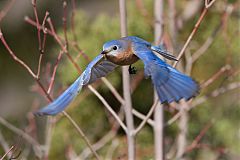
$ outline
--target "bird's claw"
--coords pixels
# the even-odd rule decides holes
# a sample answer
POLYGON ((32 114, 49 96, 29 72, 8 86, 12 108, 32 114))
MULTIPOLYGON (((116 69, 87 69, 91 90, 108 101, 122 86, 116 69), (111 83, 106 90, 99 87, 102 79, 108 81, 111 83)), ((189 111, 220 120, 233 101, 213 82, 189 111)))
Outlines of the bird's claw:
POLYGON ((136 67, 132 67, 130 64, 128 71, 129 71, 129 74, 136 74, 137 70, 136 67))

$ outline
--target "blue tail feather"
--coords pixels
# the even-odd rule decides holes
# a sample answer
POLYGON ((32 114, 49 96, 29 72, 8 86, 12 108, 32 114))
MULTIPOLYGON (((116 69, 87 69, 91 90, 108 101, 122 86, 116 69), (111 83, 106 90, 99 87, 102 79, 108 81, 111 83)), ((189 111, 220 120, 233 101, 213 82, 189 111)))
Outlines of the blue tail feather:
POLYGON ((182 98, 181 97, 179 94, 180 92, 179 91, 175 89, 176 88, 171 85, 173 84, 167 84, 169 85, 165 85, 165 87, 169 92, 172 96, 173 98, 169 101, 173 102, 171 101, 178 101, 182 98))
POLYGON ((197 83, 193 79, 188 76, 181 73, 175 69, 173 68, 168 67, 169 69, 169 71, 167 75, 164 75, 162 74, 166 72, 162 72, 156 71, 158 72, 152 72, 152 78, 153 82, 158 94, 161 103, 170 103, 174 101, 178 102, 179 100, 183 99, 188 100, 194 97, 198 94, 199 87, 197 83), (168 78, 165 78, 165 82, 163 83, 160 78, 164 79, 164 77, 168 76, 168 78))

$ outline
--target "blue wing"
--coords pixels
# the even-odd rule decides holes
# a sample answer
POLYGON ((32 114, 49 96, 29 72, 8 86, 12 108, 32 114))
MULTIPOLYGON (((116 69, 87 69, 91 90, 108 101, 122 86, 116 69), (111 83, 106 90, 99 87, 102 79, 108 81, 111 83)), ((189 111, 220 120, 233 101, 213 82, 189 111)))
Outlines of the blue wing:
POLYGON ((198 85, 193 79, 186 75, 178 71, 167 64, 153 53, 150 48, 145 45, 140 45, 136 43, 135 43, 133 47, 134 47, 134 54, 140 58, 144 63, 144 71, 146 76, 150 76, 155 87, 161 103, 170 103, 174 101, 178 102, 179 100, 183 98, 186 100, 188 100, 194 97, 198 94, 199 87, 198 85))
POLYGON ((71 86, 66 90, 56 99, 48 105, 37 112, 34 114, 39 115, 55 115, 64 110, 74 99, 81 90, 83 86, 90 84, 94 82, 98 79, 105 76, 112 71, 118 66, 104 59, 103 55, 99 54, 92 62, 91 61, 85 70, 71 86))

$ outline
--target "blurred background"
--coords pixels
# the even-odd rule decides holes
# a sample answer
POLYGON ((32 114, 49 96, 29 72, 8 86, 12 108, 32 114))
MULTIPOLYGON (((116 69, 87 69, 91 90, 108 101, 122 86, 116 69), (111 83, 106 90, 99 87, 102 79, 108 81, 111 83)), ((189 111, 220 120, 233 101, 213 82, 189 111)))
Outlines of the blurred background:
MULTIPOLYGON (((239 2, 235 0, 225 0, 216 2, 209 10, 200 27, 186 51, 186 55, 181 62, 179 69, 190 75, 201 84, 206 85, 201 91, 199 96, 192 101, 194 108, 188 112, 186 129, 187 147, 202 133, 198 147, 187 150, 182 159, 207 159, 211 160, 220 159, 240 159, 240 95, 239 91, 240 83, 239 71, 240 54, 240 19, 239 2), (210 79, 214 80, 208 84, 204 82, 210 79)), ((41 144, 45 144, 45 127, 46 117, 33 117, 32 112, 48 103, 46 99, 33 79, 24 68, 15 62, 0 42, 0 117, 33 137, 41 144)), ((73 1, 68 0, 67 5, 67 35, 70 43, 76 41, 81 50, 91 59, 101 52, 103 43, 109 40, 120 38, 120 33, 118 0, 76 0, 76 10, 73 10, 73 1), (73 11, 75 11, 74 24, 76 40, 72 32, 71 21, 73 11)), ((114 133, 114 137, 105 144, 98 152, 102 157, 116 159, 126 159, 126 137, 121 129, 112 127, 113 119, 104 106, 86 87, 67 111, 82 128, 92 143, 96 142, 109 133, 114 133)), ((9 5, 9 10, 2 19, 3 12, 0 12, 0 26, 7 42, 16 55, 32 68, 34 72, 37 72, 39 53, 37 31, 36 27, 25 21, 26 16, 35 21, 32 3, 28 0, 15 1, 0 0, 0 11, 4 10, 9 5)), ((195 0, 185 0, 179 1, 169 0, 164 2, 164 33, 163 40, 168 50, 177 55, 192 30, 204 7, 203 1, 195 0), (171 8, 173 1, 175 6, 171 8)), ((65 118, 59 115, 53 129, 49 155, 49 159, 73 159, 79 154, 86 159, 92 158, 84 142, 77 134, 74 129, 65 118)), ((150 0, 128 0, 127 5, 129 35, 135 35, 152 42, 154 37, 154 19, 153 15, 154 1, 150 0)), ((153 97, 151 81, 143 78, 143 66, 142 62, 137 62, 138 73, 131 76, 133 107, 140 112, 146 114, 150 108, 153 97)), ((33 147, 20 136, 4 125, 0 120, 0 158, 5 152, 6 148, 3 144, 12 145, 19 142, 22 153, 19 158, 32 159, 36 156, 33 147)), ((47 10, 58 35, 64 37, 62 18, 64 14, 63 7, 63 1, 51 0, 37 1, 37 9, 40 22, 42 21, 47 10)), ((64 54, 60 61, 55 80, 52 96, 56 97, 78 77, 79 73, 64 54)), ((41 76, 41 81, 46 87, 49 83, 52 71, 58 55, 60 48, 52 36, 46 35, 46 46, 42 63, 41 76)), ((138 159, 153 159, 154 148, 153 143, 153 132, 151 126, 146 125, 137 137, 136 147, 138 159)), ((167 159, 173 159, 176 151, 176 140, 179 133, 178 120, 165 128, 165 150, 167 159)), ((105 85, 100 81, 93 84, 116 112, 120 110, 120 104, 105 85)), ((69 52, 83 71, 89 61, 73 46, 69 45, 69 52)), ((120 94, 122 94, 121 69, 118 69, 107 77, 120 94)), ((165 121, 169 120, 177 113, 179 109, 165 106, 165 121)), ((140 124, 140 120, 135 117, 135 123, 140 124)))

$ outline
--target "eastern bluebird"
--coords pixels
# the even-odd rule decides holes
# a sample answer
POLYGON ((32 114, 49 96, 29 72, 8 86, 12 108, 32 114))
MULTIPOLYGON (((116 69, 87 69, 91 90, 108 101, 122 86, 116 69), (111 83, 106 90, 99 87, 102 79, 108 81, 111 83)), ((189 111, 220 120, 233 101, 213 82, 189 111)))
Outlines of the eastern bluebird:
POLYGON ((120 39, 107 42, 103 45, 103 51, 91 62, 89 64, 85 70, 74 83, 55 100, 51 103, 45 107, 39 110, 36 114, 39 115, 54 115, 62 111, 70 104, 80 91, 82 87, 92 83, 98 79, 105 76, 114 70, 117 66, 130 65, 129 70, 130 73, 134 73, 136 72, 135 68, 132 68, 131 65, 140 59, 144 62, 144 71, 145 77, 151 77, 154 86, 156 90, 161 103, 170 103, 174 101, 178 102, 179 100, 183 99, 188 100, 194 97, 198 94, 199 87, 197 83, 191 78, 189 76, 185 75, 169 65, 157 56, 153 51, 159 54, 168 59, 173 60, 178 60, 162 48, 158 46, 153 46, 148 42, 140 38, 133 36, 128 37, 124 37, 120 39))

